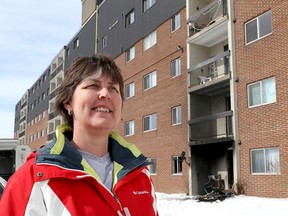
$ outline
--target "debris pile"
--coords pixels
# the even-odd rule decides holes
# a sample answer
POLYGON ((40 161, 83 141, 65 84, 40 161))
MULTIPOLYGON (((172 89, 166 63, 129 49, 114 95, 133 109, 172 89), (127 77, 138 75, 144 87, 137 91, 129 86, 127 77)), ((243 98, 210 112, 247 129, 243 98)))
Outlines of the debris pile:
POLYGON ((216 200, 222 201, 227 198, 233 196, 234 194, 232 190, 225 190, 225 187, 224 180, 220 178, 222 177, 219 175, 215 177, 214 176, 210 176, 208 177, 209 181, 204 185, 204 190, 206 194, 204 195, 198 196, 196 199, 199 201, 206 201, 211 202, 218 201, 216 200))

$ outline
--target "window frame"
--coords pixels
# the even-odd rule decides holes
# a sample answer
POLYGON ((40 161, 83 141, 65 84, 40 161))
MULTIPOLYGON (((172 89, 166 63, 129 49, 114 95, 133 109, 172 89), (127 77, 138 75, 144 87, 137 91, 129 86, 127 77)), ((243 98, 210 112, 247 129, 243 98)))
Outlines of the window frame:
POLYGON ((124 130, 125 137, 132 136, 135 134, 135 122, 134 120, 130 120, 130 121, 125 122, 125 128, 124 126, 125 132, 124 130), (129 130, 127 130, 127 125, 129 128, 129 130), (130 133, 127 133, 128 132, 130 133))
POLYGON ((73 45, 73 49, 77 49, 75 48, 79 47, 80 42, 78 37, 74 40, 73 45))
POLYGON ((182 175, 183 168, 182 163, 181 156, 177 156, 173 155, 172 158, 172 175, 182 175))
POLYGON ((156 70, 152 72, 149 72, 151 73, 145 75, 143 78, 143 90, 146 91, 152 88, 157 86, 157 72, 156 70), (147 85, 148 83, 148 87, 146 87, 146 78, 148 78, 147 85))
POLYGON ((143 117, 143 132, 148 132, 157 130, 157 115, 156 113, 152 113, 154 114, 147 115, 143 117), (145 119, 148 118, 149 122, 148 121, 149 125, 149 128, 147 129, 145 129, 145 119), (155 121, 155 127, 150 127, 154 125, 152 125, 155 121))
POLYGON ((269 78, 258 81, 247 85, 247 89, 248 103, 248 108, 251 108, 260 106, 269 104, 276 103, 277 96, 276 85, 276 78, 274 77, 269 77, 269 78), (274 82, 273 81, 272 86, 274 83, 274 89, 273 89, 275 93, 274 100, 266 102, 262 102, 265 101, 264 95, 266 91, 264 83, 268 81, 268 80, 272 80, 273 78, 274 82), (260 103, 258 104, 251 105, 251 100, 254 98, 252 97, 251 96, 253 90, 252 87, 254 86, 258 87, 256 86, 259 85, 259 91, 260 91, 259 95, 260 99, 260 103))
POLYGON ((171 78, 174 78, 180 76, 182 74, 181 67, 181 58, 179 57, 171 61, 170 66, 171 64, 170 68, 171 66, 171 78))
POLYGON ((132 10, 128 12, 125 16, 125 28, 129 27, 129 26, 135 22, 135 11, 133 8, 132 10))
POLYGON ((179 105, 174 107, 171 109, 171 118, 172 126, 181 125, 182 123, 183 118, 182 113, 182 107, 183 106, 179 105), (174 111, 173 113, 174 109, 176 112, 176 116, 174 116, 174 111), (174 118, 175 120, 177 122, 174 122, 174 118))
POLYGON ((278 147, 270 147, 268 148, 263 148, 251 149, 250 152, 250 171, 252 175, 280 175, 281 173, 280 155, 280 148, 278 147), (273 149, 274 149, 278 150, 277 155, 278 153, 278 161, 277 168, 275 168, 279 171, 273 172, 267 172, 268 169, 269 171, 269 164, 266 164, 269 162, 266 155, 270 153, 265 153, 270 150, 273 149), (254 158, 252 153, 257 151, 263 151, 263 159, 265 159, 261 162, 263 162, 264 172, 254 172, 253 165, 255 160, 253 160, 254 158))
POLYGON ((143 50, 146 51, 152 47, 157 44, 157 32, 156 30, 152 32, 144 38, 143 43, 143 50))
POLYGON ((178 13, 172 17, 171 20, 171 31, 172 33, 178 30, 179 28, 180 30, 181 24, 181 18, 180 13, 178 13))
POLYGON ((135 83, 134 81, 130 83, 125 86, 125 99, 127 99, 131 98, 135 96, 135 83), (127 93, 129 89, 129 97, 127 93))
POLYGON ((126 51, 126 62, 129 62, 133 60, 134 58, 135 60, 135 46, 134 46, 130 48, 126 51))
MULTIPOLYGON (((244 24, 245 26, 245 44, 248 45, 259 40, 272 34, 273 30, 272 22, 272 11, 270 10, 263 13, 255 18, 251 20, 250 20, 244 24), (271 16, 269 17, 271 20, 271 26, 268 26, 272 29, 271 30, 270 32, 263 35, 262 36, 260 35, 261 31, 261 25, 262 27, 263 23, 262 21, 261 23, 261 18, 265 17, 266 19, 265 15, 269 15, 267 14, 271 14, 271 16), (256 38, 251 40, 252 41, 248 41, 248 37, 246 36, 250 33, 249 32, 247 28, 247 24, 248 25, 254 22, 255 22, 256 20, 256 29, 253 29, 254 31, 256 30, 256 34, 257 34, 256 38)), ((267 24, 264 26, 267 27, 267 24)), ((268 22, 263 22, 265 23, 267 23, 268 22)))
POLYGON ((156 0, 142 0, 142 13, 144 13, 149 10, 152 6, 156 4, 156 0))
POLYGON ((101 38, 101 48, 102 50, 106 48, 108 43, 108 37, 109 36, 105 35, 101 38))

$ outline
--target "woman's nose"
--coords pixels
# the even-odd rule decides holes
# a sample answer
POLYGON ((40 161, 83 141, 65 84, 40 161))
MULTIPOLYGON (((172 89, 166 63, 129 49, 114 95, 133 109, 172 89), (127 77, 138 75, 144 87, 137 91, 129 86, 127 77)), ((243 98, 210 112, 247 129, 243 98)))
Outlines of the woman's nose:
POLYGON ((109 90, 106 88, 102 88, 99 93, 99 99, 104 100, 110 100, 111 98, 111 96, 109 90))

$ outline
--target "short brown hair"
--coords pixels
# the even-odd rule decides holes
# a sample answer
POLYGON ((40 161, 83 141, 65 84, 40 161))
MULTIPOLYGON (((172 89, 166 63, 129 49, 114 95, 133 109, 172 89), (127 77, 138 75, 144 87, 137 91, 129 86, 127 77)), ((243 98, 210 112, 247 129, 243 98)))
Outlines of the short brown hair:
POLYGON ((58 96, 57 94, 55 105, 55 110, 64 118, 64 122, 68 124, 71 127, 73 127, 73 118, 68 112, 64 106, 64 104, 68 103, 71 99, 74 92, 77 86, 86 78, 96 73, 101 71, 101 74, 111 78, 113 82, 119 84, 120 88, 120 94, 123 102, 124 98, 124 82, 119 67, 115 63, 112 57, 107 55, 101 54, 96 54, 90 57, 80 57, 76 58, 70 67, 65 73, 65 77, 59 89, 58 96))

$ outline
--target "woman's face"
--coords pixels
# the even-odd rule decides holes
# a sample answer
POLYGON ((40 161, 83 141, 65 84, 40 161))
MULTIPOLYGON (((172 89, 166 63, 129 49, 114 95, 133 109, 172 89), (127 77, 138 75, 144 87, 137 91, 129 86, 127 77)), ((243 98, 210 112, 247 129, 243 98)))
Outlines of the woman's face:
POLYGON ((72 111, 74 127, 79 127, 85 130, 103 130, 109 132, 115 128, 120 120, 122 104, 122 99, 120 93, 120 89, 119 84, 113 83, 111 77, 99 75, 98 73, 83 80, 76 88, 73 94, 69 104, 66 104, 66 108, 72 111))

